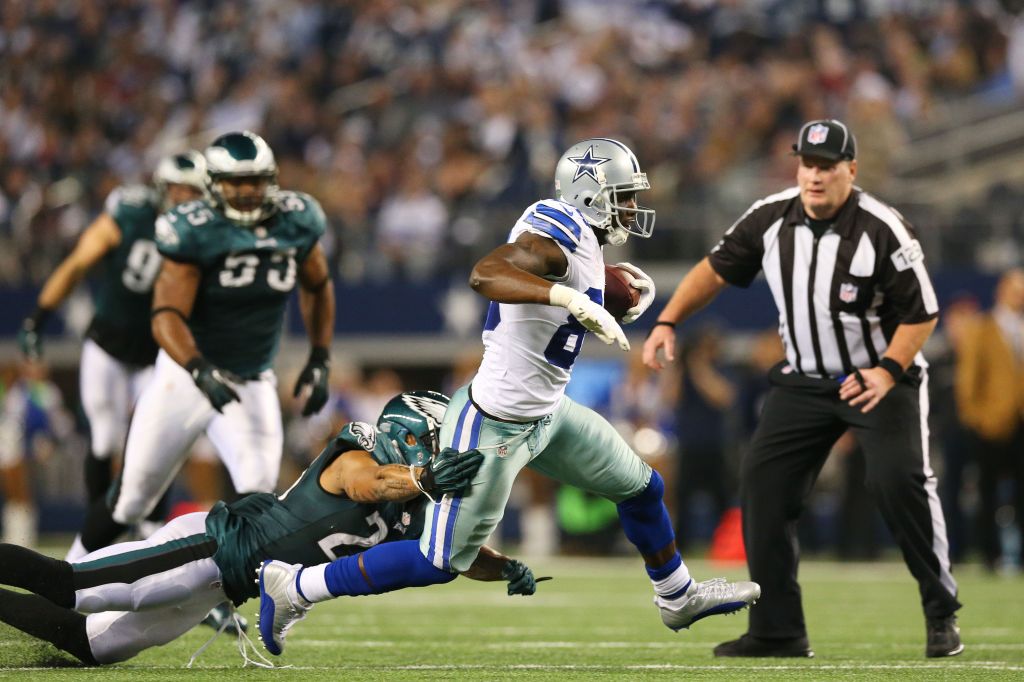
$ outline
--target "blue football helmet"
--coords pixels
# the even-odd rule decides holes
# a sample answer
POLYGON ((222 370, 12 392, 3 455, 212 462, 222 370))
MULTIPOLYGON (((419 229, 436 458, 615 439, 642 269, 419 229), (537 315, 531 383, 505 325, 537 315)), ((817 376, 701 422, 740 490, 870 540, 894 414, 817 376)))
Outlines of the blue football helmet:
POLYGON ((377 426, 381 433, 401 455, 405 463, 416 466, 424 466, 440 449, 439 431, 450 399, 442 393, 431 391, 416 390, 401 393, 390 400, 385 406, 378 420, 377 426))

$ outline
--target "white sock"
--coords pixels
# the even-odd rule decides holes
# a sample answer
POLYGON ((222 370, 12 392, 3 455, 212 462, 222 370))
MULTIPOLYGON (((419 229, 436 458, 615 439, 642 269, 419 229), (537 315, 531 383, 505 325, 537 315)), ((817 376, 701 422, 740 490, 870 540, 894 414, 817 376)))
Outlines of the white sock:
POLYGON ((300 572, 297 587, 299 592, 299 596, 304 598, 311 603, 315 603, 335 598, 330 592, 327 586, 325 577, 326 569, 329 564, 321 564, 310 567, 306 567, 300 572))
POLYGON ((70 563, 73 563, 78 561, 88 554, 87 550, 84 546, 81 539, 81 535, 76 535, 72 545, 66 555, 64 560, 70 563))
POLYGON ((37 515, 35 507, 29 504, 18 502, 8 502, 4 505, 2 514, 3 534, 3 542, 20 545, 29 548, 35 547, 38 538, 37 515))
POLYGON ((520 549, 524 556, 535 557, 546 557, 554 555, 558 548, 558 528, 553 511, 548 505, 532 505, 521 512, 522 543, 520 549))
POLYGON ((685 563, 681 563, 679 567, 668 576, 660 580, 652 580, 655 593, 669 601, 674 601, 678 599, 684 598, 686 593, 682 591, 691 585, 692 579, 685 563))

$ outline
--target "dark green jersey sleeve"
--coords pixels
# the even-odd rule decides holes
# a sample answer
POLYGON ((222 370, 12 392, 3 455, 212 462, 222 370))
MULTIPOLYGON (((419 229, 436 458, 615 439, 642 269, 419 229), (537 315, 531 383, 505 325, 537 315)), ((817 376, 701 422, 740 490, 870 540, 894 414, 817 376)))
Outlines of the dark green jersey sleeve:
POLYGON ((306 193, 286 190, 278 192, 275 202, 282 215, 301 235, 301 244, 295 260, 302 263, 316 244, 326 231, 327 226, 326 217, 320 203, 314 198, 306 193))
POLYGON ((104 210, 116 222, 123 234, 128 233, 129 238, 134 238, 134 228, 138 225, 151 226, 154 216, 158 211, 156 207, 157 199, 155 194, 149 187, 140 186, 121 186, 114 189, 108 196, 105 202, 104 210))
POLYGON ((177 205, 157 218, 155 232, 158 249, 161 255, 175 261, 201 265, 209 258, 205 251, 199 230, 216 221, 216 215, 204 200, 196 200, 177 205))

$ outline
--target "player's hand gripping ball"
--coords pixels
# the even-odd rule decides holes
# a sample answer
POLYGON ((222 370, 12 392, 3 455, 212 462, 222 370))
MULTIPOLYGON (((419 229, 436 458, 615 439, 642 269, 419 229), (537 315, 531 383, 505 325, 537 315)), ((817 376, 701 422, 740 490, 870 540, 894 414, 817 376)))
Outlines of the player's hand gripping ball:
POLYGON ((628 275, 623 269, 613 265, 605 265, 605 271, 604 308, 617 320, 621 320, 626 316, 628 311, 640 303, 641 291, 631 286, 628 275))

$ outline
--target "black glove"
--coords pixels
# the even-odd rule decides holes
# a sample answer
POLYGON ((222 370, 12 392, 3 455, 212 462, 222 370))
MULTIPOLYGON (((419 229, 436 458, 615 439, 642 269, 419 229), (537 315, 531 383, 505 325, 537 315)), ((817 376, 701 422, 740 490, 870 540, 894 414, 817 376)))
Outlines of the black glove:
POLYGON ((418 485, 423 492, 430 496, 449 494, 461 494, 471 481, 483 462, 484 457, 482 453, 475 449, 460 452, 452 448, 445 448, 425 466, 418 481, 418 485))
POLYGON ((190 361, 185 367, 192 377, 196 385, 209 401, 215 410, 223 413, 223 407, 231 402, 241 400, 223 372, 202 357, 197 357, 190 361))
POLYGON ((31 360, 39 360, 42 355, 42 346, 41 331, 50 314, 49 310, 38 308, 32 315, 23 321, 18 333, 18 340, 21 351, 25 357, 31 360))
POLYGON ((528 596, 534 594, 536 590, 536 581, 531 569, 522 562, 515 560, 509 560, 502 569, 501 574, 502 579, 508 581, 508 595, 521 595, 528 596))
POLYGON ((304 368, 299 376, 294 389, 293 396, 297 398, 305 386, 310 386, 311 390, 302 411, 302 416, 310 416, 320 411, 326 403, 329 395, 328 385, 329 373, 329 367, 328 350, 323 347, 314 347, 304 368))

